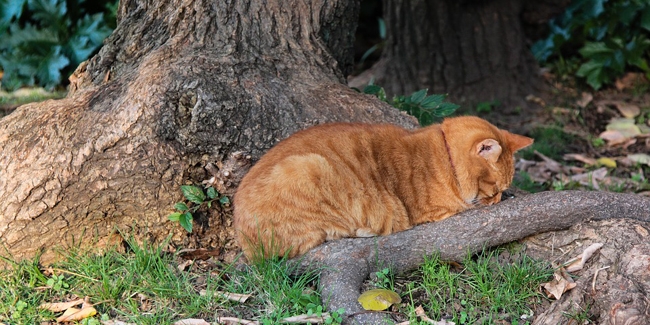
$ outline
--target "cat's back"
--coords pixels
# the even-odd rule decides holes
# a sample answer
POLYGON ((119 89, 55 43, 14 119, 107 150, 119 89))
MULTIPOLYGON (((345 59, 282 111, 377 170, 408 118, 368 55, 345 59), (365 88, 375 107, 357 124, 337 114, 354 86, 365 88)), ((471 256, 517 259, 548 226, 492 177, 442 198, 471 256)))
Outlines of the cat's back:
POLYGON ((363 159, 363 155, 388 149, 392 146, 398 146, 401 139, 411 132, 397 126, 389 124, 337 123, 329 123, 312 127, 295 133, 272 148, 253 166, 245 178, 253 179, 267 173, 284 160, 290 160, 299 157, 312 157, 312 159, 325 159, 331 162, 354 157, 358 159, 363 159))

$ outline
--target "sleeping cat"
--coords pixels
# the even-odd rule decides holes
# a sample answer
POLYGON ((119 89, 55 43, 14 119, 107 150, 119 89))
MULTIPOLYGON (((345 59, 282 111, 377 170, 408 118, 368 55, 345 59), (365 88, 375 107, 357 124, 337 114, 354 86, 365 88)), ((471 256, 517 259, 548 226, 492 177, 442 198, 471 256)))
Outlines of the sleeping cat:
POLYGON ((443 123, 415 130, 408 130, 392 125, 336 123, 317 126, 298 132, 277 144, 255 164, 241 182, 234 197, 234 225, 240 244, 249 260, 276 255, 292 257, 302 254, 325 241, 346 237, 363 237, 385 235, 405 230, 422 223, 441 220, 478 205, 490 205, 500 201, 502 192, 510 186, 514 172, 513 153, 531 144, 533 139, 501 130, 484 120, 476 117, 446 118, 443 123))

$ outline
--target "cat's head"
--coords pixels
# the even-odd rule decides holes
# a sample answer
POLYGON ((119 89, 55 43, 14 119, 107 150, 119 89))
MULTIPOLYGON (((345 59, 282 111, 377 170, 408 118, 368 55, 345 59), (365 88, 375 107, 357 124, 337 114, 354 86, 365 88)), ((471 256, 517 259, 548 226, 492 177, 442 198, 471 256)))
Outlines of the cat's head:
POLYGON ((462 197, 465 202, 471 205, 481 204, 490 205, 500 201, 502 192, 510 186, 514 175, 514 164, 513 153, 530 145, 535 141, 531 138, 511 133, 500 129, 486 121, 477 117, 468 116, 445 119, 442 126, 449 149, 460 187, 462 197))

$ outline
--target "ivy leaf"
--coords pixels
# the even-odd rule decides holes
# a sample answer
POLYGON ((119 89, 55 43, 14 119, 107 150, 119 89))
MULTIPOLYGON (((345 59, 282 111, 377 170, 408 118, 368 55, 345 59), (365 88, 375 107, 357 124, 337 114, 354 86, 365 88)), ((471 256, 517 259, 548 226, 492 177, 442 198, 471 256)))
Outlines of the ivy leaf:
POLYGON ((375 95, 379 93, 382 88, 376 85, 368 85, 363 89, 363 93, 368 94, 375 95))
POLYGON ((434 108, 440 105, 446 96, 438 94, 433 94, 435 95, 426 96, 428 97, 424 98, 420 104, 423 108, 434 108))
POLYGON ((0 33, 4 32, 4 31, 11 22, 14 17, 20 17, 26 0, 0 0, 0 33))
POLYGON ((650 31, 650 5, 646 5, 642 13, 640 21, 640 26, 648 31, 650 31))
POLYGON ((183 202, 179 202, 174 205, 174 207, 175 209, 181 211, 188 211, 189 209, 187 205, 183 202))
POLYGON ((182 214, 178 212, 177 212, 170 214, 168 217, 169 220, 172 221, 176 222, 179 221, 182 214))
POLYGON ((413 93, 410 97, 412 103, 419 104, 426 96, 428 89, 423 89, 413 93))
POLYGON ((448 116, 454 113, 459 107, 459 105, 454 104, 446 102, 441 104, 438 108, 433 111, 432 114, 437 117, 443 117, 448 116))
POLYGON ((208 198, 213 199, 215 199, 217 197, 218 193, 213 187, 209 187, 207 190, 207 194, 208 198))
POLYGON ((183 185, 182 187, 181 185, 181 190, 186 199, 193 203, 200 204, 204 202, 206 198, 206 197, 202 189, 198 187, 190 185, 183 185))
POLYGON ((230 201, 228 197, 224 196, 220 198, 219 201, 222 205, 226 205, 230 204, 230 201))
POLYGON ((191 213, 189 212, 185 212, 180 216, 179 221, 180 225, 188 232, 192 233, 193 223, 193 217, 191 213))

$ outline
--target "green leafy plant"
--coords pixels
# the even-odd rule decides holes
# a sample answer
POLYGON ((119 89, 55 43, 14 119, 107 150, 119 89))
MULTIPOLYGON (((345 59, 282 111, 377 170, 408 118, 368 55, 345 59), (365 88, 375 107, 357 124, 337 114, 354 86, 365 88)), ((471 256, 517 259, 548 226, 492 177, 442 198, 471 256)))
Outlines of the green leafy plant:
POLYGON ((494 101, 487 101, 476 104, 476 111, 479 113, 489 113, 494 109, 492 108, 496 108, 502 104, 498 101, 496 100, 494 101))
POLYGON ((438 121, 443 117, 451 115, 458 109, 459 105, 453 104, 445 101, 446 95, 437 94, 427 95, 427 89, 423 89, 415 92, 408 96, 396 96, 391 100, 387 99, 385 91, 382 87, 376 85, 370 84, 363 89, 363 93, 374 95, 383 101, 417 118, 421 126, 426 126, 438 121))
POLYGON ((179 222, 184 229, 191 233, 193 228, 193 214, 199 209, 204 206, 211 209, 213 201, 217 201, 222 205, 227 205, 231 203, 227 196, 222 196, 212 187, 208 187, 205 192, 202 188, 191 185, 181 185, 181 190, 187 202, 177 202, 174 206, 176 212, 170 214, 168 217, 169 221, 179 222))
POLYGON ((4 71, 1 87, 12 90, 25 86, 32 86, 38 84, 50 89, 60 84, 64 76, 69 75, 78 64, 85 60, 101 46, 103 39, 113 31, 108 25, 102 12, 91 14, 82 6, 83 0, 0 0, 0 65, 4 71))
POLYGON ((374 273, 375 277, 374 285, 380 288, 382 288, 390 290, 394 290, 394 275, 392 271, 388 268, 384 268, 374 273))
MULTIPOLYGON (((540 62, 545 63, 559 60, 572 63, 560 65, 572 68, 575 57, 580 54, 580 65, 575 73, 596 90, 612 82, 630 68, 640 70, 650 77, 650 68, 648 64, 650 57, 650 2, 643 0, 574 0, 562 15, 554 19, 549 23, 550 33, 548 37, 537 42, 531 47, 535 56, 540 62)), ((567 71, 557 71, 563 73, 573 72, 567 71)))
POLYGON ((65 289, 69 288, 69 285, 65 280, 63 275, 56 276, 58 275, 53 275, 48 279, 46 283, 48 287, 52 288, 55 291, 62 291, 60 290, 65 289))

